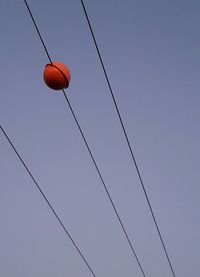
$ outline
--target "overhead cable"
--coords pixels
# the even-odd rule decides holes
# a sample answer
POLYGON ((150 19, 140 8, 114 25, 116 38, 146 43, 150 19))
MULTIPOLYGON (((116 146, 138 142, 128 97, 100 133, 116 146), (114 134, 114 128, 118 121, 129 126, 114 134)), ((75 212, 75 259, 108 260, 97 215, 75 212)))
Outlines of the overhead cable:
POLYGON ((142 178, 141 173, 139 169, 138 164, 135 157, 125 126, 123 122, 121 114, 116 100, 114 94, 107 72, 107 71, 104 64, 95 35, 87 12, 86 7, 83 0, 81 0, 81 4, 84 12, 93 41, 101 64, 105 78, 110 92, 112 100, 114 104, 121 127, 123 131, 128 148, 130 152, 133 163, 133 165, 135 168, 137 172, 145 197, 146 200, 152 217, 160 240, 166 256, 169 265, 173 276, 176 277, 175 272, 173 267, 163 238, 154 212, 151 204, 150 199, 147 193, 144 182, 142 178))
POLYGON ((37 188, 48 206, 54 215, 61 226, 65 233, 72 243, 84 262, 89 270, 93 276, 93 277, 97 277, 96 276, 93 270, 89 264, 85 257, 78 246, 75 242, 57 213, 50 202, 45 194, 42 189, 40 184, 37 182, 30 169, 27 165, 22 157, 19 153, 15 146, 9 137, 6 132, 0 124, 0 128, 3 134, 7 140, 17 156, 25 169, 37 188))

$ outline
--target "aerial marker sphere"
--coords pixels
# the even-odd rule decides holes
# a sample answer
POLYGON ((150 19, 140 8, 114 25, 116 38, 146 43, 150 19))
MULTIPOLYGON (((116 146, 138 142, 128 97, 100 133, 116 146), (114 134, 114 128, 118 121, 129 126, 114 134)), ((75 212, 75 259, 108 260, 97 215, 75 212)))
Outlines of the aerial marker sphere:
POLYGON ((47 64, 44 70, 43 77, 46 84, 46 85, 52 89, 57 90, 61 90, 67 88, 68 88, 71 77, 70 71, 69 70, 65 64, 58 62, 54 62, 51 64, 47 64))

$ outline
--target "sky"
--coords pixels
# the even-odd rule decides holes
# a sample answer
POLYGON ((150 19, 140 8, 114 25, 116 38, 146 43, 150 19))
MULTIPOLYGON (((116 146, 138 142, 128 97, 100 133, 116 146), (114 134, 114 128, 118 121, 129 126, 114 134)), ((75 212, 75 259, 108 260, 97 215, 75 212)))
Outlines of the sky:
MULTIPOLYGON (((177 277, 200 277, 199 259, 200 239, 200 172, 199 168, 200 158, 199 90, 200 46, 200 2, 196 0, 108 0, 84 0, 118 105, 154 211, 177 277)), ((23 1, 0 0, 1 64, 0 123, 16 147, 77 244, 93 269, 97 277, 142 277, 141 272, 133 256, 71 114, 62 93, 51 90, 45 85, 42 76, 45 65, 49 62, 31 20, 23 1)), ((131 159, 87 24, 81 5, 80 0, 34 1, 28 2, 53 61, 63 62, 70 68, 72 79, 66 92, 86 137, 109 190, 143 267, 146 277, 171 277, 172 275, 159 239, 135 169, 132 164, 131 159)), ((4 136, 0 134, 0 277, 39 277, 92 276, 43 199, 4 136)))

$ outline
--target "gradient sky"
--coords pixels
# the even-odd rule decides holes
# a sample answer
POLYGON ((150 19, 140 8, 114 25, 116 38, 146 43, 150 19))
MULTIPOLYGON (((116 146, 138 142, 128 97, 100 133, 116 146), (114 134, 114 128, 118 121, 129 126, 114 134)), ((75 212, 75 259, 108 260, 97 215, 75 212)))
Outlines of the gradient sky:
MULTIPOLYGON (((200 277, 199 261, 200 251, 200 168, 200 126, 199 122, 200 112, 200 80, 199 76, 200 62, 200 0, 108 0, 85 0, 96 36, 130 139, 139 166, 177 277, 200 277)), ((68 230, 86 257, 98 277, 141 277, 142 275, 134 259, 82 140, 62 94, 46 88, 42 77, 43 69, 48 60, 23 1, 0 0, 1 68, 0 121, 66 226, 68 230)), ((135 170, 132 165, 131 160, 100 65, 79 0, 36 1, 30 0, 29 3, 51 56, 53 60, 66 63, 71 70, 72 79, 67 93, 96 159, 111 194, 138 255, 147 277, 172 277, 135 170)), ((63 277, 92 276, 49 209, 3 135, 0 132, 0 277, 63 277)))

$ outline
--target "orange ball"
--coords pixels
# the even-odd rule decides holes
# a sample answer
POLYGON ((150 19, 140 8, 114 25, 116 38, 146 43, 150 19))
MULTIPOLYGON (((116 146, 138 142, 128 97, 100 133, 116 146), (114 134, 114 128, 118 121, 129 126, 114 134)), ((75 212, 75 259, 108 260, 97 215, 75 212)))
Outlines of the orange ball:
POLYGON ((58 62, 54 62, 51 64, 47 64, 44 70, 43 77, 46 84, 46 85, 52 89, 57 90, 61 90, 65 88, 68 88, 71 77, 70 71, 69 70, 65 64, 58 62))

